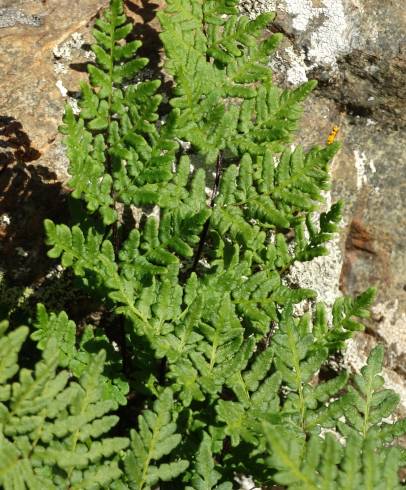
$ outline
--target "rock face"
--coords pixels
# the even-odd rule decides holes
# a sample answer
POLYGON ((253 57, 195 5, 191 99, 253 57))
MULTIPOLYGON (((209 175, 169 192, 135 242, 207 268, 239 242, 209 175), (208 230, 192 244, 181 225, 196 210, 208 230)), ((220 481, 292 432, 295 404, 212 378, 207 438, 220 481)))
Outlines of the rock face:
POLYGON ((333 249, 332 259, 324 262, 324 274, 318 264, 315 270, 301 271, 307 287, 313 274, 315 288, 320 289, 320 273, 326 282, 325 296, 328 302, 338 281, 331 281, 331 270, 340 270, 340 287, 345 294, 357 294, 370 285, 378 286, 378 297, 368 333, 359 335, 349 347, 345 360, 356 369, 362 364, 372 345, 378 341, 387 344, 387 360, 386 382, 402 395, 403 410, 406 410, 406 383, 404 379, 404 361, 406 352, 406 254, 404 245, 406 237, 406 219, 404 209, 406 198, 406 141, 402 134, 406 125, 406 12, 401 2, 369 0, 271 0, 265 2, 241 0, 241 9, 254 15, 260 11, 275 9, 278 15, 272 30, 284 33, 287 39, 275 59, 270 62, 277 80, 291 87, 312 78, 319 80, 318 89, 307 103, 299 137, 302 144, 324 144, 332 126, 337 125, 341 128, 338 137, 344 145, 332 164, 333 179, 332 200, 344 199, 346 203, 345 222, 340 241, 333 249), (337 269, 337 255, 341 250, 342 266, 337 269))
MULTIPOLYGON (((357 294, 371 284, 379 287, 378 299, 368 333, 361 334, 349 345, 345 361, 356 370, 363 364, 368 352, 377 341, 385 342, 387 349, 385 378, 387 384, 401 394, 404 412, 406 408, 405 358, 406 354, 406 216, 404 209, 406 198, 406 144, 401 132, 406 127, 406 10, 400 0, 241 0, 241 10, 253 17, 262 12, 276 10, 278 17, 271 30, 285 33, 287 39, 271 64, 279 83, 292 86, 313 78, 319 81, 318 88, 306 105, 299 140, 305 145, 324 144, 332 127, 338 124, 343 147, 332 166, 334 184, 330 199, 343 198, 347 203, 344 227, 340 239, 332 245, 331 257, 318 260, 308 267, 301 265, 291 273, 294 280, 321 292, 329 305, 338 294, 338 283, 344 293, 357 294)), ((58 130, 65 102, 75 103, 75 95, 92 54, 89 49, 91 21, 108 0, 0 0, 0 235, 1 244, 0 267, 14 284, 28 285, 49 274, 50 263, 46 260, 42 224, 46 216, 58 221, 64 220, 67 171, 67 164, 58 130)), ((128 0, 125 5, 137 24, 137 33, 145 41, 144 55, 152 50, 155 54, 152 63, 153 71, 158 64, 155 11, 159 4, 137 0, 128 0)), ((243 480, 242 488, 252 488, 252 482, 243 480)))
POLYGON ((43 218, 49 216, 56 220, 63 220, 65 192, 61 184, 67 177, 67 165, 57 128, 60 123, 67 94, 62 91, 63 84, 73 90, 77 89, 79 80, 83 75, 78 66, 68 67, 75 61, 74 56, 80 56, 85 61, 86 51, 71 50, 71 58, 67 63, 65 73, 58 73, 59 57, 53 51, 68 41, 74 33, 88 33, 88 24, 105 2, 98 0, 0 0, 0 74, 0 220, 1 254, 0 267, 14 284, 26 285, 40 278, 50 268, 44 251, 43 218))

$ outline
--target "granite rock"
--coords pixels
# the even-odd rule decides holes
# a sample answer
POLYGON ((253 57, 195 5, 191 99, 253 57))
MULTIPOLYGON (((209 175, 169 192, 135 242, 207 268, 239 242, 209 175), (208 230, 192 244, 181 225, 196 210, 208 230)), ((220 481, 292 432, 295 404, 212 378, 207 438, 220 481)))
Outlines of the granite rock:
POLYGON ((307 102, 298 141, 308 147, 313 144, 324 144, 332 126, 340 126, 338 137, 344 145, 332 164, 333 184, 331 200, 344 199, 346 203, 344 225, 338 244, 332 244, 332 261, 325 260, 325 273, 318 268, 301 271, 307 288, 313 276, 315 289, 320 289, 320 273, 326 285, 324 296, 329 303, 339 281, 341 291, 346 294, 357 294, 370 285, 378 286, 378 295, 373 316, 366 333, 361 334, 350 347, 346 359, 355 370, 361 365, 372 345, 377 342, 385 342, 388 354, 386 360, 388 384, 401 393, 403 408, 406 409, 406 385, 404 369, 406 349, 406 254, 404 245, 406 238, 406 219, 404 210, 406 199, 406 142, 403 133, 406 123, 406 13, 402 2, 370 0, 272 0, 267 3, 277 14, 277 19, 271 30, 285 34, 285 40, 277 55, 271 62, 276 80, 287 86, 294 86, 311 78, 319 80, 318 88, 307 102), (339 271, 339 277, 332 281, 331 270, 339 271), (337 257, 341 254, 342 266, 337 268, 337 257))
MULTIPOLYGON (((66 215, 65 198, 67 191, 63 185, 67 179, 67 162, 57 129, 61 121, 64 106, 70 93, 62 93, 61 86, 69 87, 74 93, 84 75, 81 65, 68 69, 62 76, 56 69, 55 48, 66 42, 76 33, 89 37, 89 24, 105 2, 98 0, 0 0, 0 71, 2 75, 0 81, 0 224, 1 252, 0 267, 12 284, 30 284, 46 274, 51 263, 46 259, 43 230, 43 218, 50 217, 59 221, 66 215)), ((82 62, 86 61, 86 50, 78 46, 67 66, 76 62, 75 56, 82 62)))

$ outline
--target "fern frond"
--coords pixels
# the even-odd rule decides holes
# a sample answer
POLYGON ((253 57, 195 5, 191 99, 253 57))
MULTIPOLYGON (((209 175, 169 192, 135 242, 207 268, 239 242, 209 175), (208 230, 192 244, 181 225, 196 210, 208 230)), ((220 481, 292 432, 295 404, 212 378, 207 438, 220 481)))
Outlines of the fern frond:
MULTIPOLYGON (((371 436, 379 439, 379 428, 382 424, 384 419, 393 413, 399 402, 399 396, 389 389, 383 389, 384 380, 381 374, 384 350, 382 346, 377 346, 371 352, 367 361, 367 365, 362 368, 360 373, 354 376, 354 386, 349 386, 347 394, 341 398, 339 405, 341 414, 345 419, 345 423, 337 419, 337 428, 344 436, 348 437, 354 433, 365 439, 371 436)), ((386 431, 385 437, 390 433, 388 425, 386 431)), ((400 429, 399 425, 395 425, 394 429, 400 429)))
POLYGON ((326 346, 331 352, 343 347, 346 340, 352 337, 354 332, 364 330, 364 325, 360 320, 370 317, 369 310, 376 295, 376 288, 369 288, 358 296, 354 298, 344 296, 336 299, 333 308, 333 316, 331 325, 327 317, 326 307, 321 303, 317 303, 314 311, 313 328, 313 332, 318 344, 326 346))
POLYGON ((216 466, 213 457, 211 448, 212 442, 210 436, 205 432, 203 432, 202 440, 194 463, 191 481, 192 486, 187 486, 184 490, 232 490, 232 482, 226 482, 220 483, 221 477, 221 473, 216 470, 216 466))
POLYGON ((274 18, 274 14, 262 14, 254 22, 243 16, 239 17, 234 5, 223 6, 217 2, 194 3, 188 6, 181 2, 169 2, 167 9, 158 15, 164 31, 161 35, 167 54, 166 69, 173 76, 176 83, 175 96, 171 101, 177 115, 177 128, 181 138, 192 143, 212 163, 216 160, 219 150, 227 149, 235 153, 249 151, 253 154, 263 154, 266 148, 281 152, 281 142, 289 142, 291 132, 295 130, 300 113, 299 104, 315 86, 311 82, 291 92, 282 92, 273 87, 267 61, 282 39, 278 33, 264 40, 259 39, 263 30, 274 18), (224 102, 231 98, 240 99, 240 103, 226 107, 224 102), (263 88, 256 88, 259 81, 263 88))
POLYGON ((379 453, 371 442, 362 443, 361 439, 354 436, 350 437, 344 448, 332 433, 327 433, 324 438, 313 436, 307 444, 294 433, 282 430, 265 423, 264 429, 272 454, 268 460, 270 466, 276 468, 277 472, 274 477, 276 482, 284 486, 289 490, 317 490, 321 488, 332 488, 340 490, 351 490, 355 488, 363 490, 378 489, 400 489, 397 473, 399 466, 399 453, 396 448, 392 448, 388 453, 379 453))
POLYGON ((81 87, 82 96, 79 105, 81 111, 79 117, 75 117, 71 109, 67 107, 61 132, 66 135, 65 141, 70 162, 69 171, 72 177, 69 184, 73 189, 73 198, 85 199, 89 213, 99 212, 105 225, 110 225, 118 220, 117 203, 132 204, 155 204, 157 190, 152 184, 170 180, 175 151, 179 145, 173 141, 173 118, 169 118, 164 128, 159 133, 156 127, 157 113, 162 97, 156 93, 160 84, 159 80, 142 82, 137 85, 126 85, 127 81, 133 79, 148 62, 147 58, 136 58, 135 54, 141 45, 139 41, 126 42, 126 38, 132 32, 132 25, 125 16, 122 0, 115 0, 95 24, 93 35, 97 42, 91 47, 96 56, 96 63, 88 65, 90 85, 83 83, 81 87))
POLYGON ((51 339, 44 348, 42 358, 36 365, 34 371, 19 367, 17 357, 29 329, 22 327, 6 335, 4 323, 1 332, 0 349, 7 349, 0 366, 0 485, 7 489, 41 488, 95 488, 95 485, 105 486, 119 479, 122 473, 119 467, 117 455, 127 447, 130 442, 125 438, 105 436, 118 421, 118 417, 110 413, 118 407, 114 401, 102 399, 101 375, 105 357, 102 351, 88 363, 88 371, 79 378, 72 378, 68 372, 58 368, 61 355, 55 339, 51 339), (18 372, 18 378, 12 379, 18 372))
POLYGON ((169 463, 158 463, 161 458, 170 454, 179 444, 181 440, 181 435, 177 433, 176 420, 172 414, 173 396, 169 388, 164 390, 154 404, 153 410, 145 410, 138 418, 139 429, 131 431, 131 448, 125 460, 126 475, 128 480, 129 488, 136 490, 148 490, 154 487, 160 481, 170 481, 185 471, 190 464, 185 460, 176 460, 169 463))
POLYGON ((74 357, 75 356, 76 334, 76 326, 74 322, 70 320, 65 312, 62 312, 58 315, 52 312, 49 316, 43 304, 37 304, 37 317, 34 326, 37 329, 31 334, 31 338, 37 342, 37 346, 40 350, 44 350, 51 338, 55 338, 61 355, 59 361, 61 366, 67 367, 74 357))
POLYGON ((36 330, 31 334, 31 338, 37 341, 37 347, 42 351, 51 339, 55 337, 60 353, 60 365, 69 368, 72 373, 79 378, 88 368, 95 353, 102 349, 106 352, 105 371, 101 376, 103 380, 103 399, 111 399, 124 406, 127 402, 126 397, 129 390, 129 383, 124 379, 123 372, 122 359, 105 334, 87 325, 78 342, 76 336, 76 324, 68 318, 65 312, 48 314, 43 304, 37 304, 37 318, 34 324, 36 330))
POLYGON ((342 209, 343 205, 340 201, 332 205, 329 211, 325 213, 321 213, 319 220, 319 230, 311 220, 311 215, 309 212, 306 216, 295 228, 295 260, 300 261, 308 261, 318 256, 328 255, 328 250, 324 244, 332 240, 334 234, 339 231, 338 226, 342 218, 342 209), (305 229, 302 221, 306 221, 306 229, 309 235, 309 240, 305 239, 305 229))
MULTIPOLYGON (((314 416, 323 428, 332 428, 322 434, 313 433, 308 444, 295 427, 283 425, 262 424, 272 452, 268 463, 278 470, 275 480, 291 489, 307 488, 311 489, 326 488, 350 489, 355 488, 367 489, 378 488, 400 488, 397 472, 402 463, 402 453, 400 447, 387 444, 405 432, 405 422, 384 423, 383 419, 392 414, 400 398, 391 390, 383 389, 383 379, 379 374, 382 368, 383 348, 379 346, 371 351, 366 366, 362 368, 361 373, 354 376, 354 385, 346 384, 346 376, 337 378, 317 386, 313 396, 309 391, 304 398, 322 401, 330 398, 336 394, 338 390, 346 389, 346 393, 331 403, 320 412, 315 411, 314 416)), ((308 419, 309 424, 306 430, 312 429, 312 422, 308 419)))
MULTIPOLYGON (((117 321, 119 332, 102 332, 89 326, 77 337, 75 325, 62 313, 49 315, 42 307, 32 335, 47 360, 55 337, 61 346, 47 366, 40 388, 50 385, 56 397, 44 406, 32 395, 26 399, 45 412, 28 412, 22 425, 3 424, 0 404, 0 425, 4 437, 26 437, 17 444, 7 439, 7 459, 24 450, 30 429, 45 415, 32 455, 40 448, 51 463, 41 475, 27 457, 14 477, 39 478, 58 469, 57 486, 65 477, 71 488, 151 489, 161 488, 232 489, 231 477, 250 473, 259 483, 282 484, 290 488, 349 488, 352 482, 365 489, 397 484, 396 471, 405 453, 390 444, 406 430, 405 421, 389 424, 381 420, 393 411, 398 398, 381 386, 379 353, 373 353, 366 368, 350 386, 346 371, 324 382, 317 377, 328 357, 362 326, 374 296, 372 288, 354 299, 343 297, 334 303, 331 322, 323 303, 314 303, 316 292, 290 285, 286 275, 295 261, 307 261, 327 253, 326 243, 337 233, 343 207, 339 201, 316 218, 329 186, 329 163, 339 148, 338 143, 305 151, 298 144, 287 149, 296 128, 303 101, 315 87, 313 80, 286 92, 273 85, 268 59, 280 41, 280 35, 262 36, 274 14, 264 14, 251 21, 237 12, 238 0, 169 0, 159 15, 165 52, 165 74, 174 81, 168 105, 162 104, 159 80, 137 81, 147 60, 135 57, 141 43, 128 40, 132 27, 125 17, 122 0, 113 0, 94 28, 96 62, 89 67, 90 85, 83 83, 79 117, 67 110, 64 125, 74 199, 83 200, 87 211, 78 213, 74 227, 45 221, 50 258, 59 258, 64 267, 71 268, 83 287, 97 298, 117 321), (117 418, 108 414, 126 401, 129 388, 130 412, 139 417, 131 432, 131 448, 125 452, 128 440, 106 437, 117 418), (293 306, 305 301, 310 311, 298 318, 293 306), (64 418, 47 414, 48 407, 58 406, 64 418), (61 363, 69 369, 72 379, 58 369, 61 363), (110 340, 120 334, 120 349, 110 340), (124 359, 129 380, 122 377, 124 359)), ((15 359, 26 330, 17 330, 4 361, 7 381, 16 376, 15 359)), ((38 376, 23 374, 20 386, 31 386, 38 376)), ((0 395, 7 403, 15 394, 8 384, 0 395)))

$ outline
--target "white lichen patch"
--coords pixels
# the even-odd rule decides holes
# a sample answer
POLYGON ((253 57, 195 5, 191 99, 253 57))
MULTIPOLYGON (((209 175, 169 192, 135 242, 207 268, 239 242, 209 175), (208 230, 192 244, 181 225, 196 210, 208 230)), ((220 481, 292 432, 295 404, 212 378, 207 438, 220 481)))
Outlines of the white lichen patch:
MULTIPOLYGON (((284 279, 288 285, 311 289, 316 292, 317 296, 316 301, 324 303, 327 307, 327 312, 328 320, 331 321, 331 310, 335 301, 341 294, 339 287, 339 280, 341 273, 343 262, 343 258, 340 246, 340 238, 337 234, 334 239, 325 244, 328 251, 328 255, 317 257, 310 261, 304 262, 295 262, 284 279)), ((294 312, 295 316, 301 316, 311 308, 311 302, 305 300, 295 306, 294 312)), ((327 191, 322 193, 324 199, 324 203, 321 208, 320 212, 330 210, 332 203, 332 199, 331 192, 327 191)), ((317 226, 320 214, 316 213, 313 219, 314 224, 317 226)), ((309 238, 306 230, 305 237, 309 238)))
POLYGON ((337 70, 337 59, 341 56, 350 52, 356 46, 358 37, 352 25, 347 18, 344 6, 344 0, 320 0, 317 4, 311 0, 240 0, 240 11, 254 18, 262 12, 276 11, 285 12, 290 17, 293 30, 300 34, 304 33, 307 45, 306 50, 287 48, 282 56, 282 63, 277 59, 278 55, 272 59, 271 67, 282 67, 282 71, 286 73, 287 81, 294 86, 307 81, 307 73, 318 66, 329 66, 333 72, 337 70))
POLYGON ((240 476, 242 477, 236 477, 236 482, 241 485, 239 490, 261 490, 261 488, 257 487, 253 481, 250 477, 240 476))
MULTIPOLYGON (((68 89, 64 86, 63 81, 59 79, 55 84, 63 98, 66 98, 67 103, 70 105, 72 109, 74 114, 77 115, 80 113, 80 108, 78 104, 78 98, 73 97, 67 94, 69 93, 68 89)), ((77 97, 79 96, 79 92, 76 96, 77 97)))
POLYGON ((370 168, 371 173, 376 173, 376 168, 373 160, 370 159, 368 162, 369 170, 370 168))
POLYGON ((63 97, 65 98, 67 96, 68 92, 68 91, 64 85, 63 84, 62 80, 57 80, 57 82, 55 84, 62 96, 63 97))
POLYGON ((337 440, 339 442, 344 446, 346 441, 345 440, 345 439, 340 433, 333 429, 321 428, 320 433, 320 437, 323 439, 325 439, 326 434, 332 434, 337 440))
POLYGON ((255 19, 256 17, 262 13, 275 11, 277 4, 277 0, 240 0, 239 8, 241 13, 248 15, 251 19, 255 19))
POLYGON ((310 22, 313 18, 318 16, 319 9, 314 8, 311 0, 283 0, 283 4, 281 7, 282 10, 286 10, 290 14, 292 18, 292 25, 294 29, 301 32, 306 30, 310 22))
POLYGON ((400 399, 400 409, 404 411, 406 410, 406 384, 404 378, 395 372, 384 368, 382 375, 385 383, 385 387, 394 391, 399 395, 400 399))
POLYGON ((285 81, 293 86, 297 86, 307 81, 308 80, 307 73, 307 66, 305 63, 305 56, 304 52, 299 50, 299 54, 292 47, 288 47, 276 53, 271 59, 269 65, 274 73, 282 74, 285 81))
POLYGON ((309 262, 295 262, 286 278, 291 284, 295 284, 303 288, 308 288, 314 290, 317 294, 317 301, 322 301, 327 305, 328 309, 332 307, 336 298, 341 295, 339 288, 339 279, 343 261, 338 239, 328 243, 329 255, 318 257, 309 262))
POLYGON ((71 36, 68 40, 53 48, 53 54, 55 58, 59 59, 63 59, 69 61, 72 57, 72 50, 79 50, 85 42, 82 34, 75 32, 71 36))
POLYGON ((68 73, 68 67, 63 63, 59 61, 55 61, 57 62, 54 62, 54 71, 57 75, 61 74, 65 74, 68 73))
POLYGON ((318 64, 330 64, 334 66, 339 56, 350 51, 351 45, 349 34, 349 28, 347 24, 344 8, 342 1, 334 0, 324 0, 324 6, 321 10, 320 14, 324 19, 320 26, 314 32, 311 37, 311 44, 308 55, 311 60, 318 64))
POLYGON ((75 56, 77 56, 80 52, 80 56, 85 58, 91 61, 95 61, 95 55, 92 50, 84 49, 85 40, 82 34, 78 32, 74 32, 67 40, 53 48, 53 54, 54 58, 53 63, 54 72, 58 75, 69 73, 69 64, 75 56))
POLYGON ((343 54, 351 51, 352 39, 352 34, 346 19, 343 0, 322 0, 321 6, 315 6, 311 0, 283 0, 277 5, 281 10, 285 10, 288 14, 292 16, 292 26, 296 31, 301 32, 311 29, 310 44, 307 53, 308 60, 314 64, 307 69, 312 69, 315 65, 330 65, 335 68, 337 58, 343 54))
POLYGON ((305 55, 303 51, 299 54, 294 51, 292 47, 285 48, 285 52, 288 58, 288 67, 286 71, 286 77, 288 82, 293 85, 296 86, 308 81, 307 72, 308 68, 305 62, 305 55))
POLYGON ((291 19, 293 30, 299 33, 304 33, 308 31, 309 42, 307 52, 303 53, 308 63, 308 67, 298 60, 296 56, 292 61, 290 79, 296 79, 299 73, 303 81, 305 73, 319 65, 330 65, 333 69, 337 69, 337 58, 351 51, 356 43, 357 36, 353 26, 347 19, 343 0, 322 0, 316 4, 311 0, 270 0, 266 1, 252 0, 240 0, 240 10, 253 18, 263 11, 285 11, 291 19))
POLYGON ((77 99, 73 97, 67 97, 67 101, 69 105, 70 105, 72 109, 74 114, 76 115, 80 114, 80 110, 77 99))
POLYGON ((64 272, 64 268, 60 265, 59 264, 53 268, 47 273, 45 277, 48 279, 60 279, 62 276, 64 272))
POLYGON ((367 356, 362 348, 356 338, 352 338, 347 342, 345 352, 344 350, 343 362, 344 366, 354 372, 358 373, 365 364, 367 360, 367 356))
POLYGON ((369 159, 364 152, 358 150, 354 150, 354 159, 356 171, 356 184, 357 190, 360 190, 364 185, 368 183, 368 171, 372 174, 376 172, 376 168, 372 159, 369 159))
POLYGON ((10 216, 6 213, 5 213, 0 216, 0 225, 7 226, 11 224, 11 220, 10 216))
MULTIPOLYGON (((2 3, 0 1, 0 28, 13 27, 17 25, 26 25, 32 27, 40 27, 42 24, 42 20, 41 16, 28 15, 22 11, 18 9, 14 8, 7 8, 3 7, 2 3)), ((15 4, 16 7, 16 1, 15 4)))
POLYGON ((374 126, 378 124, 377 122, 370 118, 367 118, 366 121, 366 126, 374 126))

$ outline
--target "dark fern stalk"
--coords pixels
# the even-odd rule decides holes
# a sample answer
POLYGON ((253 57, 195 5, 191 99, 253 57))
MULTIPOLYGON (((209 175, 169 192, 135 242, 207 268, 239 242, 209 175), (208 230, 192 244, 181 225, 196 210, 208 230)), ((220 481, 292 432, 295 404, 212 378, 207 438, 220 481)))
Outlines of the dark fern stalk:
MULTIPOLYGON (((201 234, 199 242, 191 270, 191 272, 195 272, 202 255, 204 246, 205 244, 210 227, 210 217, 204 225, 201 234)), ((222 156, 218 154, 216 165, 215 177, 210 199, 210 208, 214 207, 215 202, 218 192, 222 169, 222 156)))

